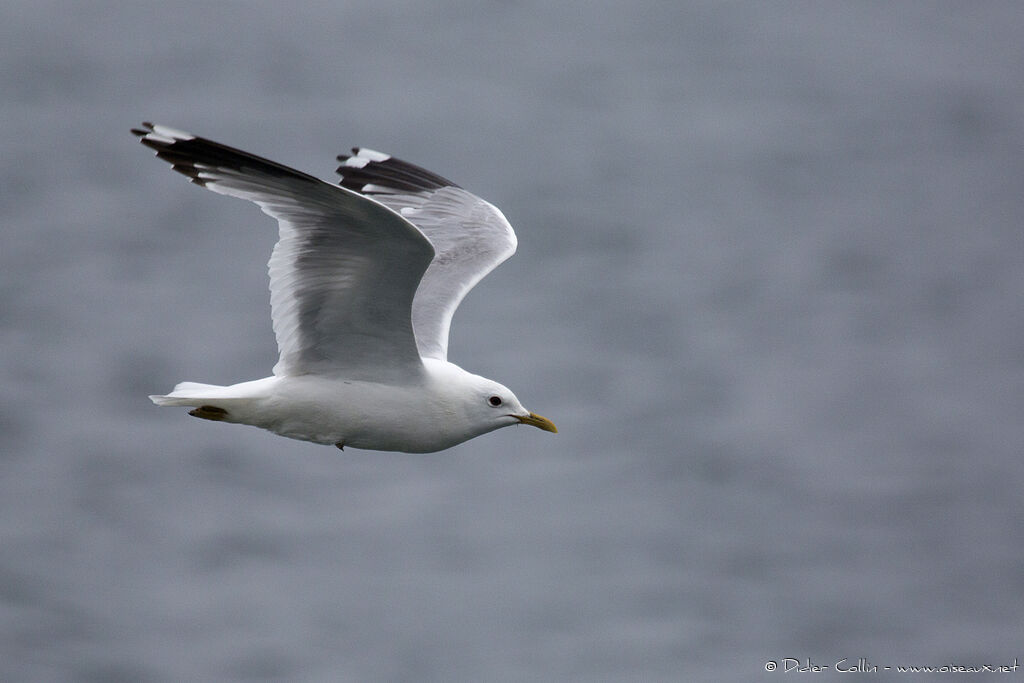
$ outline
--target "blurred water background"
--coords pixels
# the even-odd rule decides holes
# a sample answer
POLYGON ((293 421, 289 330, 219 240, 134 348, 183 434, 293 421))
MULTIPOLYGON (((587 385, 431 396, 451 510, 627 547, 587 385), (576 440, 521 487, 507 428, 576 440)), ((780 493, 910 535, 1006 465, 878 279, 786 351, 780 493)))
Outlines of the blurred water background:
POLYGON ((1024 315, 1024 12, 1018 2, 924 3, 547 2, 81 3, 12 0, 0 6, 0 221, 0 681, 674 681, 770 679, 766 663, 788 657, 828 667, 865 656, 875 665, 1005 665, 1024 658, 1024 315), (189 187, 127 132, 144 119, 179 127, 332 179, 335 155, 356 144, 381 149, 443 174, 500 206, 519 232, 520 252, 472 292, 453 321, 452 360, 509 385, 527 405, 557 422, 560 435, 508 428, 431 456, 334 450, 153 407, 146 398, 186 379, 225 384, 267 375, 275 360, 265 268, 277 227, 253 206, 189 187))

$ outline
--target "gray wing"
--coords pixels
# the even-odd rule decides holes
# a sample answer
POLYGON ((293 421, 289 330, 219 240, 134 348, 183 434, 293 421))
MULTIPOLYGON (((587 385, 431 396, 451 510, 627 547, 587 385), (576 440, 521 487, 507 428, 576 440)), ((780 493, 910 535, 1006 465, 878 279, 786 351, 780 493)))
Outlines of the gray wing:
POLYGON ((324 374, 335 373, 358 379, 379 379, 383 376, 418 372, 422 367, 411 322, 411 308, 416 289, 435 253, 428 240, 412 223, 377 201, 260 157, 173 129, 148 123, 133 132, 176 170, 211 191, 252 201, 279 223, 280 238, 269 261, 272 317, 280 355, 274 375, 324 374))
POLYGON ((368 196, 400 213, 427 236, 437 253, 422 278, 413 302, 413 324, 420 356, 446 360, 450 325, 453 314, 467 292, 493 269, 515 252, 517 241, 512 227, 496 207, 442 177, 414 165, 366 148, 353 148, 353 154, 337 157, 343 163, 337 170, 342 177, 341 186, 368 196))

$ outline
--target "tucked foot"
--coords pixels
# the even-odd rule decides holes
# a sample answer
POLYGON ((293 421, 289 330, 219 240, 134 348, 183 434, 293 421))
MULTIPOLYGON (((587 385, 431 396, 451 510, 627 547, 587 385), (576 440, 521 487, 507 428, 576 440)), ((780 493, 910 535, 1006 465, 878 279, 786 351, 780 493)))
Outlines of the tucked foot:
POLYGON ((228 412, 224 409, 216 406, 208 405, 204 405, 189 411, 189 415, 204 419, 215 421, 221 421, 226 419, 228 412))

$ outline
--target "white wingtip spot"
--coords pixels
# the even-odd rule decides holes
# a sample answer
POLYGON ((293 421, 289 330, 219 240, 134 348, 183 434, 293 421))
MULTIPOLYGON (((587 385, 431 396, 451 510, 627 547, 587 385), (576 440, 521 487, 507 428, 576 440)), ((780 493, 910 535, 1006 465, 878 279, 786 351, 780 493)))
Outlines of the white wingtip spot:
POLYGON ((370 161, 369 159, 358 156, 352 156, 345 160, 343 165, 347 167, 362 168, 366 166, 370 161))
POLYGON ((148 133, 145 137, 169 144, 174 142, 194 139, 194 136, 186 132, 169 127, 160 125, 152 125, 152 132, 148 133))
POLYGON ((372 162, 382 162, 388 160, 391 156, 366 148, 358 148, 357 153, 345 160, 343 165, 347 167, 358 168, 362 168, 372 162))
POLYGON ((382 162, 391 158, 390 155, 366 148, 360 148, 359 151, 358 158, 364 158, 369 162, 382 162))

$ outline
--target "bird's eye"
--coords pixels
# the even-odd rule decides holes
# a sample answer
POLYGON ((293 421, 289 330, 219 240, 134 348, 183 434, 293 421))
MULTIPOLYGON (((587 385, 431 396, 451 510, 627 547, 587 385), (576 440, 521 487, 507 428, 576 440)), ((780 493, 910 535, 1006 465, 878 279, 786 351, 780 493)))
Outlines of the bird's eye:
POLYGON ((489 400, 490 405, 496 407, 502 405, 502 400, 499 396, 496 395, 489 397, 488 402, 489 400))

